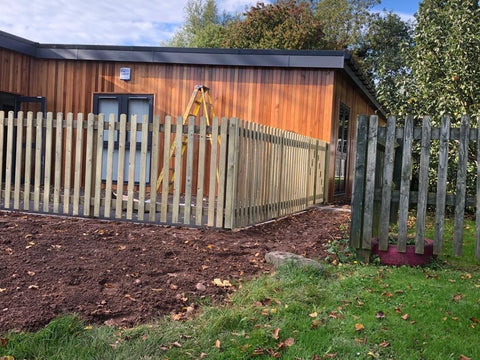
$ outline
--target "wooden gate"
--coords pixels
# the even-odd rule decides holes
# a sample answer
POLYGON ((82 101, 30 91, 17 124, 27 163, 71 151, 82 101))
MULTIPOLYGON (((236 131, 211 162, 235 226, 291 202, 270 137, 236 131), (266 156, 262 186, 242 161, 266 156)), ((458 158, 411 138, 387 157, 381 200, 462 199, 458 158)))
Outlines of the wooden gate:
MULTIPOLYGON (((363 116, 358 117, 356 158, 353 195, 350 243, 352 247, 369 252, 372 237, 379 237, 379 250, 387 250, 389 227, 392 222, 398 222, 398 251, 406 252, 409 211, 416 207, 415 252, 422 255, 424 251, 425 223, 427 212, 427 205, 433 205, 435 214, 434 254, 441 254, 444 237, 444 227, 446 206, 454 207, 453 255, 458 256, 462 255, 464 219, 466 206, 480 208, 480 146, 476 146, 476 153, 469 156, 469 150, 480 143, 480 133, 477 120, 477 128, 471 128, 471 119, 467 116, 462 116, 459 127, 451 127, 449 116, 441 117, 440 127, 431 127, 431 117, 421 118, 421 126, 414 127, 414 118, 408 115, 402 125, 397 127, 397 119, 393 116, 388 118, 386 126, 379 126, 378 116, 363 116), (475 196, 468 197, 466 192, 467 170, 468 165, 476 167, 475 196), (449 161, 456 161, 456 183, 453 191, 447 191, 447 178, 449 161), (429 181, 436 175, 436 192, 429 192, 429 181), (418 166, 418 178, 412 179, 412 167, 418 166), (438 166, 431 170, 431 159, 434 155, 438 162, 438 166), (438 154, 432 152, 431 146, 432 142, 437 142, 438 154), (414 158, 419 160, 414 164, 414 158)), ((480 259, 480 213, 476 211, 476 239, 475 256, 480 259)))

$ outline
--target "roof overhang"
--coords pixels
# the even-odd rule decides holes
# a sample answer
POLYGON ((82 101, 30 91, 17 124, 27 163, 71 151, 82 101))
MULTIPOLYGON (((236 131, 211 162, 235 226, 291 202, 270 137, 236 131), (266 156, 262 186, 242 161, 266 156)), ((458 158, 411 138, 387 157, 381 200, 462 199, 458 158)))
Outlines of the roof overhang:
POLYGON ((158 47, 121 46, 83 45, 41 44, 4 32, 0 30, 0 47, 40 59, 68 60, 157 63, 220 66, 301 68, 334 69, 344 70, 348 76, 354 82, 382 115, 384 112, 374 95, 369 83, 358 68, 348 52, 331 50, 266 50, 244 49, 210 49, 158 47))

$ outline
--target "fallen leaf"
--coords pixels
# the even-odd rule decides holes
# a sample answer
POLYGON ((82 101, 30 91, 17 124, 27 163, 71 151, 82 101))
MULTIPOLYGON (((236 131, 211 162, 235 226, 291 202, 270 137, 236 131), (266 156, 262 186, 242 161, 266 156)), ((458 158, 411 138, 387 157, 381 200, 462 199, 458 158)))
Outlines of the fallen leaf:
POLYGON ((215 342, 215 346, 216 348, 220 348, 221 344, 220 340, 218 338, 215 342))
POLYGON ((11 248, 7 248, 3 251, 5 251, 5 253, 9 254, 7 255, 12 255, 13 254, 13 250, 11 248))
POLYGON ((172 346, 179 348, 183 347, 182 346, 178 341, 174 342, 173 341, 172 346))
POLYGON ((464 355, 460 355, 459 358, 459 360, 470 360, 472 359, 464 355))
POLYGON ((273 332, 272 336, 273 336, 274 339, 278 339, 279 338, 279 334, 280 328, 276 328, 273 332))
POLYGON ((28 289, 35 289, 35 290, 39 289, 39 286, 37 285, 32 285, 28 286, 28 289))
POLYGON ((160 288, 152 288, 151 290, 154 292, 159 292, 163 290, 160 288))
POLYGON ((383 319, 385 318, 385 314, 381 311, 380 311, 376 313, 375 318, 379 319, 383 319))
POLYGON ((313 318, 315 318, 319 315, 318 314, 317 312, 312 312, 314 313, 310 313, 309 316, 313 318))
POLYGON ((408 320, 409 316, 410 315, 406 314, 401 317, 403 320, 408 320))
POLYGON ((183 318, 183 314, 182 313, 179 313, 172 315, 171 318, 173 321, 179 321, 183 318))
POLYGON ((205 291, 206 289, 205 285, 201 283, 197 283, 196 286, 196 290, 201 291, 205 291))
POLYGON ((1 358, 0 356, 0 360, 15 360, 14 357, 10 356, 2 356, 1 358))
POLYGON ((394 297, 392 296, 394 295, 390 292, 385 292, 380 295, 387 297, 388 298, 394 297))
POLYGON ((93 326, 86 326, 85 325, 84 330, 92 330, 93 328, 93 326))
POLYGON ((126 246, 124 245, 120 245, 118 248, 119 251, 122 251, 126 249, 126 246))
POLYGON ((36 273, 32 271, 28 271, 27 274, 30 276, 34 276, 35 274, 36 273))
POLYGON ((178 286, 174 284, 170 284, 170 286, 169 286, 171 290, 177 290, 178 288, 178 286))
POLYGON ((218 278, 215 278, 213 281, 214 284, 220 287, 230 287, 233 285, 227 280, 223 280, 223 281, 218 278))
POLYGON ((202 352, 200 355, 200 358, 205 358, 208 354, 202 352))
POLYGON ((265 353, 266 352, 262 349, 258 348, 254 350, 253 355, 264 355, 265 353))
POLYGON ((459 302, 462 298, 462 294, 455 294, 452 299, 454 302, 459 302))
POLYGON ((8 288, 0 288, 0 293, 5 292, 7 289, 8 288))
POLYGON ((0 338, 0 347, 5 348, 9 341, 9 339, 7 338, 0 338))
POLYGON ((480 323, 480 319, 472 317, 471 316, 470 320, 475 323, 480 323))
POLYGON ((355 324, 355 330, 357 331, 361 331, 365 329, 364 325, 360 323, 356 323, 358 324, 355 324))
POLYGON ((338 353, 327 353, 323 356, 326 358, 336 358, 338 353))
POLYGON ((382 341, 379 345, 380 347, 385 348, 390 346, 390 343, 386 342, 387 341, 382 341))
POLYGON ((284 342, 285 346, 290 347, 294 345, 295 341, 294 339, 290 337, 291 338, 287 338, 284 342))

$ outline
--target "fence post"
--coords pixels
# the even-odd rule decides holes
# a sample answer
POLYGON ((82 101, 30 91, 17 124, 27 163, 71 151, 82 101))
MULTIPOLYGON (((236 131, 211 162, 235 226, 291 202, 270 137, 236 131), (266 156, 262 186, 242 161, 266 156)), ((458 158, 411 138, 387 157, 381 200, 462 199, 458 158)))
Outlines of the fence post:
POLYGON ((362 248, 370 252, 374 215, 374 196, 375 188, 377 152, 377 142, 378 120, 378 116, 370 116, 367 143, 367 151, 365 181, 364 217, 363 222, 362 248))
POLYGON ((225 217, 224 228, 232 229, 236 226, 235 219, 236 198, 235 196, 237 185, 237 166, 239 138, 239 120, 235 118, 231 118, 229 121, 228 137, 227 162, 226 191, 225 198, 225 217))
POLYGON ((358 250, 356 252, 361 252, 360 247, 362 240, 363 211, 364 195, 364 188, 365 166, 367 143, 367 132, 368 118, 366 115, 357 116, 357 134, 356 136, 357 140, 355 166, 352 199, 352 206, 350 236, 350 246, 358 250))

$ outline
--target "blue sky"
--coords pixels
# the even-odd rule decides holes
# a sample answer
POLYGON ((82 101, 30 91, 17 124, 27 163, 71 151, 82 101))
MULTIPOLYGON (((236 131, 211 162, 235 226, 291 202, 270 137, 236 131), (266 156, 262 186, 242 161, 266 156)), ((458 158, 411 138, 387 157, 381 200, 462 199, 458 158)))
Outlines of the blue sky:
MULTIPOLYGON (((187 0, 131 0, 127 1, 109 0, 0 0, 1 9, 0 14, 0 30, 41 43, 74 44, 128 45, 151 46, 159 46, 170 38, 183 21, 184 9, 187 0)), ((377 9, 393 10, 405 19, 411 19, 418 8, 418 0, 385 0, 377 9)), ((249 0, 217 0, 220 11, 235 12, 241 11, 257 2, 249 0)))

